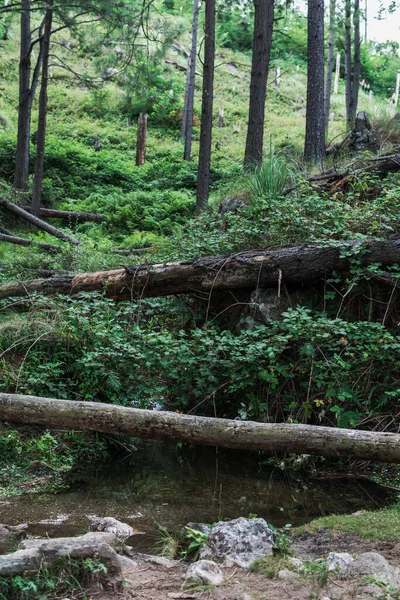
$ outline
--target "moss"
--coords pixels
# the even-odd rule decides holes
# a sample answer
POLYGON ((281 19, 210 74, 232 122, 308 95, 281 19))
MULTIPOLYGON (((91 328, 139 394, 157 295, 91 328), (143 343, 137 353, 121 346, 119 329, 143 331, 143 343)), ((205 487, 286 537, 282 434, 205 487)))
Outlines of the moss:
POLYGON ((400 504, 391 508, 384 509, 377 511, 363 511, 359 514, 343 515, 332 515, 315 520, 310 523, 295 530, 295 534, 304 533, 310 533, 315 534, 322 530, 329 530, 333 532, 343 532, 359 536, 367 540, 398 541, 400 537, 400 504))

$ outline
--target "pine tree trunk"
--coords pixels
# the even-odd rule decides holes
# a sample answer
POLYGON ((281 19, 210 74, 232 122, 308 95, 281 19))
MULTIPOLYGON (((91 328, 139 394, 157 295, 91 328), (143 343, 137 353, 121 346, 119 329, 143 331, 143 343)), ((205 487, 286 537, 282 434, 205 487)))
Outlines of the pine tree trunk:
POLYGON ((138 118, 137 131, 137 137, 136 160, 136 166, 143 166, 145 162, 146 152, 147 128, 147 114, 141 112, 138 118))
POLYGON ((330 106, 332 87, 332 81, 334 57, 335 35, 335 22, 336 0, 330 0, 329 32, 328 58, 327 61, 326 83, 325 90, 325 138, 327 140, 329 123, 330 106))
POLYGON ((376 460, 385 462, 400 463, 400 434, 354 430, 320 426, 280 423, 265 423, 186 415, 165 411, 144 410, 95 402, 75 401, 0 393, 0 421, 14 422, 40 425, 49 428, 56 428, 103 432, 109 434, 170 441, 209 446, 236 448, 245 450, 318 455, 335 458, 355 458, 363 460, 376 460))
POLYGON ((308 56, 307 89, 306 128, 304 158, 307 163, 315 163, 321 161, 325 155, 325 125, 324 102, 324 0, 309 0, 308 5, 308 56))
POLYGON ((214 67, 215 59, 215 20, 216 0, 205 0, 205 42, 203 74, 202 108, 200 138, 197 191, 196 196, 196 214, 199 215, 206 207, 208 203, 209 190, 212 135, 213 101, 214 67))
POLYGON ((143 299, 141 298, 205 292, 210 293, 227 290, 246 290, 251 291, 257 288, 272 288, 278 291, 280 284, 297 286, 319 284, 325 281, 328 275, 334 271, 338 273, 347 271, 355 255, 359 252, 360 267, 368 268, 371 263, 380 263, 383 267, 400 263, 400 239, 384 241, 365 240, 343 241, 343 245, 325 247, 320 244, 303 244, 296 246, 271 250, 254 250, 230 256, 206 257, 187 261, 128 267, 105 271, 58 276, 53 278, 0 284, 0 299, 15 296, 26 296, 35 292, 46 295, 61 294, 68 295, 93 292, 99 292, 117 301, 143 299))
POLYGON ((252 57, 252 64, 250 88, 249 113, 244 162, 248 164, 260 163, 263 157, 263 147, 264 127, 265 105, 267 81, 273 28, 274 12, 274 0, 253 0, 255 12, 254 15, 254 27, 252 57))
POLYGON ((360 29, 360 5, 359 0, 354 0, 353 24, 354 30, 354 44, 353 65, 352 88, 352 99, 351 103, 352 109, 352 114, 351 116, 353 124, 356 117, 358 105, 359 88, 359 84, 361 65, 360 48, 361 50, 360 29))
POLYGON ((21 39, 20 44, 19 83, 18 129, 15 171, 13 184, 15 189, 20 190, 28 190, 29 155, 30 131, 30 125, 32 101, 32 96, 30 87, 31 57, 31 51, 30 0, 22 0, 21 5, 20 30, 21 39))
POLYGON ((185 93, 185 99, 182 123, 181 138, 185 140, 184 159, 188 161, 191 159, 191 152, 194 110, 195 75, 196 67, 197 45, 199 6, 199 0, 194 0, 191 49, 189 57, 185 93))
POLYGON ((352 50, 351 27, 351 0, 345 0, 345 86, 346 108, 346 117, 348 129, 352 128, 353 115, 352 102, 353 97, 352 92, 352 50))
POLYGON ((31 207, 33 215, 38 216, 40 211, 44 166, 45 145, 46 131, 47 107, 48 72, 51 34, 53 13, 51 6, 48 6, 46 10, 43 41, 41 41, 42 49, 42 76, 39 100, 39 109, 36 152, 35 168, 31 207))

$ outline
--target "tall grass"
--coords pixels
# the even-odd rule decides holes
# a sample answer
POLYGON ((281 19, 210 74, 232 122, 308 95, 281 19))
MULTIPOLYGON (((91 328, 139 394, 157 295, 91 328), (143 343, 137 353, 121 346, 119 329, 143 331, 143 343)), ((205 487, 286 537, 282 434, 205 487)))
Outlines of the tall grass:
POLYGON ((282 153, 278 151, 271 145, 269 150, 264 159, 260 164, 256 165, 245 174, 243 182, 243 190, 249 197, 252 202, 258 199, 274 200, 282 196, 284 190, 293 183, 295 177, 296 171, 294 164, 282 153))

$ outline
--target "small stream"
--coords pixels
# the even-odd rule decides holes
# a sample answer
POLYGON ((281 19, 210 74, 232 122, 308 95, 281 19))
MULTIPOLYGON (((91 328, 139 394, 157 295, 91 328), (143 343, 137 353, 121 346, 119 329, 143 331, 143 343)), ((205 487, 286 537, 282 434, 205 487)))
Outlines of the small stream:
POLYGON ((351 513, 361 509, 374 509, 393 503, 393 497, 387 490, 372 482, 348 478, 322 479, 305 478, 299 474, 286 472, 269 466, 265 455, 234 451, 217 451, 213 448, 190 448, 182 452, 174 444, 144 442, 139 449, 126 459, 98 469, 85 470, 72 476, 70 490, 52 496, 34 495, 0 501, 0 522, 11 524, 29 522, 31 534, 55 536, 75 535, 88 529, 88 515, 111 516, 132 525, 138 533, 130 542, 140 551, 150 551, 156 537, 156 523, 160 523, 170 531, 175 531, 189 522, 202 522, 211 523, 221 519, 230 519, 255 514, 278 527, 288 523, 296 526, 328 513, 351 513))

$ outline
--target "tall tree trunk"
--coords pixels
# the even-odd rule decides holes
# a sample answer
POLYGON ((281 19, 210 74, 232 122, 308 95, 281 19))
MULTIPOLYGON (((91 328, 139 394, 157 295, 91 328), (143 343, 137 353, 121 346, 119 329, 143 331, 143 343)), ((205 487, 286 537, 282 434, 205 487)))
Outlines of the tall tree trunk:
POLYGON ((42 49, 42 73, 41 86, 39 100, 39 109, 36 152, 36 157, 31 209, 33 215, 38 216, 40 211, 44 165, 45 141, 46 135, 47 103, 48 76, 48 72, 50 48, 50 41, 52 26, 53 11, 51 6, 47 6, 44 25, 44 35, 41 41, 42 49))
POLYGON ((205 0, 205 42, 203 76, 202 107, 198 172, 198 177, 196 199, 196 214, 199 215, 206 207, 208 203, 210 176, 211 148, 212 140, 213 94, 215 53, 215 18, 216 0, 205 0))
POLYGON ((325 97, 325 138, 327 140, 329 123, 330 105, 332 86, 332 80, 334 57, 335 35, 335 24, 336 0, 330 0, 329 36, 327 68, 326 76, 325 97))
MULTIPOLYGON (((31 24, 30 12, 31 12, 31 0, 21 0, 21 19, 20 23, 21 35, 20 50, 19 73, 19 93, 17 142, 15 172, 13 185, 16 190, 28 190, 29 158, 30 132, 31 126, 31 113, 32 105, 39 77, 42 59, 42 44, 41 44, 31 81, 31 59, 32 47, 31 24)), ((39 31, 39 38, 41 37, 44 23, 42 22, 39 31)))
POLYGON ((352 122, 353 124, 357 113, 358 104, 359 85, 361 65, 360 48, 361 50, 360 29, 360 4, 359 0, 354 0, 353 24, 354 32, 353 66, 352 85, 352 103, 351 101, 352 109, 352 122))
POLYGON ((266 92, 273 27, 274 13, 274 0, 253 0, 254 4, 254 28, 252 54, 252 63, 248 123, 244 163, 258 163, 262 160, 263 152, 264 121, 266 92))
POLYGON ((32 98, 30 86, 31 59, 31 51, 30 0, 21 0, 20 34, 21 38, 20 45, 19 80, 18 132, 17 135, 17 141, 16 160, 13 187, 18 190, 27 190, 28 186, 29 154, 30 132, 30 120, 31 114, 32 98))
POLYGON ((324 0, 309 0, 308 5, 308 55, 307 88, 306 128, 304 158, 307 163, 315 163, 323 159, 325 152, 325 127, 324 104, 324 0))
POLYGON ((351 0, 345 0, 345 88, 346 110, 346 118, 349 130, 352 126, 352 116, 353 112, 352 107, 352 47, 351 24, 351 0))
POLYGON ((192 134, 193 128, 194 99, 195 85, 195 74, 196 66, 197 44, 198 24, 199 6, 199 0, 194 0, 191 47, 191 51, 189 57, 186 82, 185 95, 185 99, 182 123, 181 138, 185 140, 184 155, 184 160, 190 161, 191 157, 192 134))

